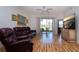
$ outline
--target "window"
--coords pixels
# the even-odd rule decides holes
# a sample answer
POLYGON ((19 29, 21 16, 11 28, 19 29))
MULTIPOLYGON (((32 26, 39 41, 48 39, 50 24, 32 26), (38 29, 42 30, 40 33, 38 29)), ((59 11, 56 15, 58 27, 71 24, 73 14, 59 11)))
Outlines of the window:
POLYGON ((63 28, 63 20, 60 20, 58 26, 59 28, 63 28))

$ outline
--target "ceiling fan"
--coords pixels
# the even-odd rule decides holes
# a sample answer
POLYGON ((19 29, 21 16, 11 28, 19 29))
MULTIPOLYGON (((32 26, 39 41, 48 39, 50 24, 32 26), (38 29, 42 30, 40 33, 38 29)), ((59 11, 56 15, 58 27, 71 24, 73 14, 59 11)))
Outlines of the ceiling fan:
POLYGON ((46 6, 42 6, 42 9, 37 9, 37 11, 41 12, 43 14, 49 14, 54 10, 51 8, 47 8, 46 6))

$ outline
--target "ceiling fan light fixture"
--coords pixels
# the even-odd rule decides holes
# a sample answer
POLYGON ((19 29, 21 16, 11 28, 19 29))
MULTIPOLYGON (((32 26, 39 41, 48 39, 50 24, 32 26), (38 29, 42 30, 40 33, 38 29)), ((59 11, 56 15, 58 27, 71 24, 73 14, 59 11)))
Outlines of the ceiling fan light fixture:
POLYGON ((39 11, 44 14, 47 14, 45 13, 49 14, 52 13, 50 12, 54 10, 51 8, 46 8, 46 6, 42 6, 42 9, 36 9, 39 11))

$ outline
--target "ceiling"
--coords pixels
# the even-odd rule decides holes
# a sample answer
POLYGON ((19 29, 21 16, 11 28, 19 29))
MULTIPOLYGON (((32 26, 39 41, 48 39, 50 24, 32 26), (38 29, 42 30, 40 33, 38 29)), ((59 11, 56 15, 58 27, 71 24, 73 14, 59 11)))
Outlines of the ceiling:
POLYGON ((65 13, 69 10, 70 10, 71 7, 70 6, 45 6, 45 7, 44 6, 20 6, 20 9, 22 9, 23 11, 31 15, 36 15, 37 16, 38 15, 38 16, 45 16, 45 17, 56 17, 56 18, 63 18, 65 16, 65 13), (46 12, 47 9, 50 9, 48 14, 48 12, 46 12), (44 8, 43 7, 44 7, 44 8), (45 11, 45 12, 44 11, 45 11), (44 12, 44 13, 43 13, 44 12))

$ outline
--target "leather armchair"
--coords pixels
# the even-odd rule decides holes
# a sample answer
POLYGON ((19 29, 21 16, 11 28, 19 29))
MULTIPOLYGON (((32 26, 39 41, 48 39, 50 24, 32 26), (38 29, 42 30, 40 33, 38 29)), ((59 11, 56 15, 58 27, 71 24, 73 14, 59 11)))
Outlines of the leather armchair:
POLYGON ((33 48, 33 43, 29 41, 25 40, 20 40, 18 41, 14 31, 10 28, 1 28, 0 31, 0 40, 5 47, 6 51, 11 52, 26 52, 24 51, 29 52, 31 52, 33 48))

